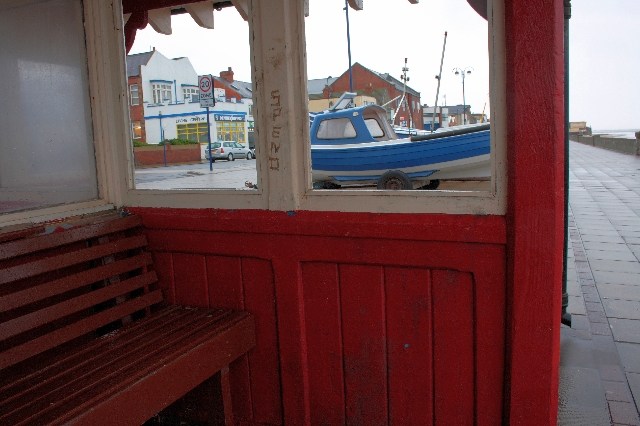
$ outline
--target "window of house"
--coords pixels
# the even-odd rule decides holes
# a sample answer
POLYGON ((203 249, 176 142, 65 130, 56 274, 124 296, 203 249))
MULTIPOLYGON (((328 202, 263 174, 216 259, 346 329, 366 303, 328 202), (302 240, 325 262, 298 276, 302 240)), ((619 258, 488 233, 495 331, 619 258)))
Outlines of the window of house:
POLYGON ((225 121, 217 121, 216 124, 217 141, 235 141, 241 143, 245 143, 245 125, 244 121, 237 121, 233 122, 225 121))
POLYGON ((152 86, 153 100, 154 104, 168 104, 172 103, 172 83, 153 83, 152 86))
POLYGON ((200 123, 177 124, 177 138, 182 139, 196 141, 200 143, 208 143, 207 130, 207 122, 198 122, 200 123))
POLYGON ((132 84, 128 87, 130 87, 130 91, 131 103, 132 106, 135 106, 139 105, 139 96, 138 85, 136 84, 132 84))
POLYGON ((139 121, 135 121, 133 122, 132 123, 132 129, 133 139, 140 139, 142 136, 142 131, 141 122, 139 121))
POLYGON ((199 91, 197 87, 188 87, 183 89, 183 94, 185 103, 186 102, 198 102, 199 100, 199 91))

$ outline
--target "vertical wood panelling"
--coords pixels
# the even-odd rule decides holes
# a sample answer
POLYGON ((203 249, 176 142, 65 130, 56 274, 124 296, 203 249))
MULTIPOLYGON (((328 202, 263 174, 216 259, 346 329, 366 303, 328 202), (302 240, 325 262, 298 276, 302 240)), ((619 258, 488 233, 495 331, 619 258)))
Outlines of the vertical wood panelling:
POLYGON ((201 255, 177 253, 173 255, 173 263, 176 297, 176 303, 181 305, 203 307, 208 307, 208 291, 206 279, 206 274, 205 257, 201 255))
POLYGON ((386 347, 384 297, 384 273, 382 267, 350 265, 340 265, 341 313, 342 317, 347 421, 348 425, 383 425, 388 423, 386 347))
POLYGON ((505 353, 506 323, 506 273, 504 266, 506 257, 504 247, 494 246, 483 251, 475 258, 476 268, 473 276, 475 296, 475 337, 476 348, 475 357, 476 379, 476 426, 491 426, 502 423, 505 369, 504 365, 505 353))
POLYGON ((244 309, 244 301, 241 262, 239 257, 213 256, 206 256, 207 278, 210 306, 223 308, 240 310, 244 309))
POLYGON ((312 425, 345 425, 344 377, 343 364, 341 322, 338 266, 334 264, 312 263, 302 263, 302 277, 304 289, 304 304, 310 400, 310 419, 312 425))
POLYGON ((173 258, 171 253, 165 252, 152 252, 153 266, 158 278, 158 286, 162 289, 166 304, 176 304, 176 300, 173 267, 173 258))
POLYGON ((385 273, 388 351, 389 411, 391 425, 430 425, 433 420, 433 384, 431 334, 432 330, 431 317, 431 302, 430 271, 425 269, 403 268, 386 268, 385 273))
MULTIPOLYGON (((237 257, 215 256, 206 256, 207 278, 209 290, 209 305, 213 307, 242 310, 244 309, 244 301, 241 259, 237 257)), ((232 396, 233 412, 235 418, 252 419, 252 408, 248 356, 245 354, 230 365, 230 379, 232 396)))
POLYGON ((270 261, 255 259, 242 259, 242 274, 244 286, 245 302, 245 309, 254 315, 257 341, 256 346, 249 354, 249 363, 251 375, 251 391, 253 406, 253 417, 255 421, 272 424, 281 424, 283 419, 280 381, 279 348, 277 332, 277 322, 273 273, 270 261))
POLYGON ((453 271, 433 270, 432 277, 434 355, 435 395, 435 423, 439 425, 474 425, 475 393, 474 360, 474 298, 472 278, 470 274, 453 271))
POLYGON ((185 292, 201 304, 247 310, 255 316, 258 342, 248 357, 231 364, 235 421, 248 426, 295 424, 322 425, 433 424, 474 424, 478 426, 501 424, 504 413, 504 399, 506 299, 505 247, 497 244, 410 242, 388 239, 326 238, 279 235, 272 238, 240 233, 149 230, 150 244, 162 286, 171 292, 175 276, 178 303, 186 299, 185 292), (441 256, 425 257, 418 252, 439 252, 441 256), (207 270, 204 279, 195 272, 207 270), (210 242, 213 237, 219 243, 212 247, 210 242))

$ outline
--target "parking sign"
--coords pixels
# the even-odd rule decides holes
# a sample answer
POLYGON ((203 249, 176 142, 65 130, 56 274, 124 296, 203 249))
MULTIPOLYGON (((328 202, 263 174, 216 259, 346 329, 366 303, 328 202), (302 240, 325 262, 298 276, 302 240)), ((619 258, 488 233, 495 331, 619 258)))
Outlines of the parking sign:
POLYGON ((213 93, 213 77, 210 75, 204 75, 198 77, 200 107, 210 107, 215 105, 215 101, 213 93))

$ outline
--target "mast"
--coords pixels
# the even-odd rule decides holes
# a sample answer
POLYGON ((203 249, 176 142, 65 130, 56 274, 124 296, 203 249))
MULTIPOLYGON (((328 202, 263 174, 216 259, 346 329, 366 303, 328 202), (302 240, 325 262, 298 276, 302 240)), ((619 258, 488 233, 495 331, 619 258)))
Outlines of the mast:
POLYGON ((435 130, 435 120, 438 102, 439 92, 441 80, 443 64, 444 57, 446 45, 447 36, 447 32, 445 30, 444 37, 444 41, 441 60, 441 64, 439 74, 440 75, 436 76, 438 83, 436 97, 433 114, 431 128, 431 132, 432 134, 435 130))

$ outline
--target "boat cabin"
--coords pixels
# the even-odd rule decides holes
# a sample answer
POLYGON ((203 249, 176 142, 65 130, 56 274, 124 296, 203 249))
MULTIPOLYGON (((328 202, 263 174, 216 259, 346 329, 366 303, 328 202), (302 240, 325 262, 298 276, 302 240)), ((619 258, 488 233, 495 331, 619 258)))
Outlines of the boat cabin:
MULTIPOLYGON (((311 139, 324 144, 382 142, 396 138, 377 106, 340 110, 328 121, 320 113, 309 127, 305 31, 305 14, 324 3, 301 0, 246 0, 194 2, 190 0, 0 0, 0 96, 6 101, 0 112, 0 229, 5 231, 108 211, 139 216, 165 303, 247 311, 255 318, 255 347, 228 366, 234 422, 245 425, 372 425, 401 424, 556 425, 564 226, 563 215, 563 0, 468 0, 487 22, 491 96, 490 178, 485 189, 417 191, 326 189, 313 187, 311 139), (252 89, 255 114, 257 186, 251 188, 195 188, 141 189, 135 185, 135 160, 129 111, 132 89, 127 81, 126 56, 138 30, 149 24, 160 31, 171 32, 171 16, 188 13, 200 26, 211 27, 220 10, 233 10, 248 22, 247 43, 251 43, 252 89)), ((419 6, 418 0, 387 0, 384 7, 419 6)), ((351 12, 366 8, 367 0, 348 0, 351 12)), ((201 46, 212 51, 221 46, 201 46)))

